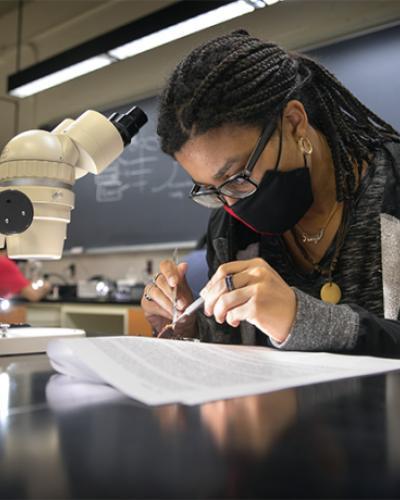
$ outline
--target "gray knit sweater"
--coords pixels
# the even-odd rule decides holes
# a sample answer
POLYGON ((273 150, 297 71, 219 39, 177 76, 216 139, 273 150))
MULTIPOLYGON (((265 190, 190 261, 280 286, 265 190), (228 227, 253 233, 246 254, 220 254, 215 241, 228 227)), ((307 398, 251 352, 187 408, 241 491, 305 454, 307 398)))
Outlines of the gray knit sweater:
MULTIPOLYGON (((325 279, 316 272, 305 273, 297 269, 281 237, 259 237, 252 234, 237 221, 229 220, 230 216, 220 211, 214 213, 210 220, 208 237, 209 241, 208 258, 211 276, 219 265, 230 260, 247 259, 259 256, 266 260, 295 291, 297 299, 297 314, 291 331, 285 342, 279 344, 267 338, 265 344, 288 350, 319 350, 335 352, 356 352, 391 356, 400 354, 400 323, 387 320, 397 320, 400 306, 400 226, 398 208, 400 200, 400 147, 394 144, 393 148, 379 150, 360 187, 359 192, 347 215, 346 235, 333 278, 340 286, 342 293, 341 303, 337 305, 327 304, 319 299, 320 290, 325 279)), ((199 335, 204 341, 255 344, 260 335, 253 326, 244 321, 236 330, 226 324, 221 325, 199 313, 198 317, 199 335)), ((334 240, 321 262, 322 266, 330 262, 335 246, 334 240)))

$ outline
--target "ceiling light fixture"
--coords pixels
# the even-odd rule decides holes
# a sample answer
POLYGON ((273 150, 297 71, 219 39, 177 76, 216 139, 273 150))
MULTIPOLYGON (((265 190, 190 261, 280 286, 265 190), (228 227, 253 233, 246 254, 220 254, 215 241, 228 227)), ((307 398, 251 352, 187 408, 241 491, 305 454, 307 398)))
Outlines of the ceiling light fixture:
POLYGON ((124 59, 152 49, 178 39, 240 16, 246 14, 256 9, 244 0, 239 0, 194 17, 163 29, 137 40, 128 43, 109 51, 110 55, 118 59, 124 59))
POLYGON ((73 79, 101 68, 112 63, 113 61, 108 55, 100 55, 85 60, 49 74, 25 84, 23 84, 9 91, 10 95, 20 98, 29 96, 73 79))
POLYGON ((19 71, 9 76, 8 81, 8 91, 10 95, 21 98, 30 96, 123 59, 139 54, 178 39, 230 20, 258 9, 275 3, 280 0, 212 0, 182 0, 173 4, 75 47, 53 57, 19 71))

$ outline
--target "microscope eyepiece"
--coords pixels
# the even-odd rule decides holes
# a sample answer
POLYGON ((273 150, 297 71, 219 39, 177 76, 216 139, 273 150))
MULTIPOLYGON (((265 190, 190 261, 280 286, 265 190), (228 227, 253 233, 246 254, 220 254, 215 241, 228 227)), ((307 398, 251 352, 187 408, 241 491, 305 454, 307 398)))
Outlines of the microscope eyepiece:
POLYGON ((116 112, 114 113, 108 118, 118 130, 123 140, 125 146, 129 144, 134 136, 138 133, 140 129, 148 120, 147 115, 143 111, 143 110, 136 106, 133 106, 130 110, 123 114, 116 112))

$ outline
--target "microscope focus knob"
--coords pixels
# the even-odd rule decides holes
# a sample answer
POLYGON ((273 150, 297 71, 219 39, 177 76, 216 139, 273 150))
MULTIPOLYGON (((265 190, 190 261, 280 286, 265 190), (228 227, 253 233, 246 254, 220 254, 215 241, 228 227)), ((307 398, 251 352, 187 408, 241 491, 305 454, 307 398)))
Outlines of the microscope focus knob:
POLYGON ((32 223, 34 212, 31 200, 22 192, 15 189, 8 189, 0 192, 0 234, 7 235, 19 234, 25 231, 32 223))

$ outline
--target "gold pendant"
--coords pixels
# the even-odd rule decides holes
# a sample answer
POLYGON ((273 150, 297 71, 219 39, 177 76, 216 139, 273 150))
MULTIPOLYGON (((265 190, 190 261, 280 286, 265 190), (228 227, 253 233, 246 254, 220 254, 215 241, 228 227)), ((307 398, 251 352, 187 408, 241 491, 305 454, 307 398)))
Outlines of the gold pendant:
POLYGON ((333 282, 327 282, 321 287, 320 294, 321 299, 325 302, 333 304, 338 304, 341 298, 341 290, 339 286, 335 283, 333 282))

